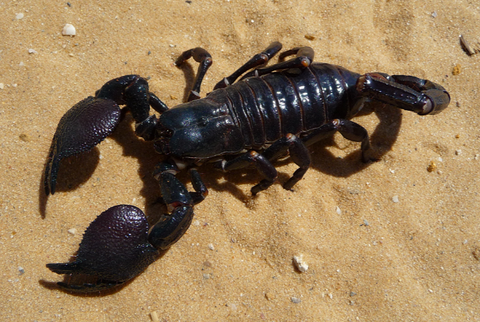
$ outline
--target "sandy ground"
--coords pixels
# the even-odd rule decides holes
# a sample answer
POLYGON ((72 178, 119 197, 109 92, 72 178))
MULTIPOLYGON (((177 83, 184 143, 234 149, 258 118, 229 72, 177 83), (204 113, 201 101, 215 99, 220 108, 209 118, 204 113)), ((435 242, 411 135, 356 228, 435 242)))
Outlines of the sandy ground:
MULTIPOLYGON (((480 38, 480 8, 475 1, 348 1, 279 1, 263 0, 241 1, 94 1, 19 1, 0 1, 0 126, 2 135, 0 155, 0 246, 1 260, 0 299, 4 321, 152 321, 157 316, 160 321, 438 321, 480 321, 479 288, 480 257, 479 212, 480 129, 479 94, 480 55, 468 56, 460 47, 458 35, 465 34, 473 43, 480 38), (360 73, 380 71, 392 74, 409 74, 435 81, 447 88, 452 98, 451 106, 438 116, 423 116, 375 103, 368 114, 355 119, 370 131, 380 162, 364 165, 359 160, 358 145, 338 136, 312 147, 313 166, 292 192, 283 190, 279 183, 252 199, 249 190, 260 178, 253 170, 223 175, 207 165, 200 170, 211 193, 206 201, 195 207, 195 221, 184 237, 146 271, 117 292, 89 296, 68 294, 49 284, 63 279, 46 268, 45 263, 67 261, 76 251, 84 230, 101 211, 120 203, 132 204, 145 209, 151 217, 161 210, 154 204, 159 192, 150 170, 162 158, 152 152, 152 146, 134 137, 129 117, 111 137, 91 152, 63 163, 56 195, 45 198, 41 180, 49 146, 59 119, 68 109, 116 76, 134 73, 150 78, 151 89, 171 107, 181 103, 193 69, 177 69, 172 62, 182 51, 201 45, 212 54, 215 60, 202 88, 205 95, 216 83, 274 40, 282 41, 285 49, 304 44, 315 48, 316 60, 337 64, 360 73), (296 272, 291 257, 302 254, 310 269, 305 273, 296 272), (73 38, 60 35, 66 22, 75 25, 78 34, 73 38), (455 65, 461 69, 458 75, 451 74, 455 65)), ((285 181, 297 167, 291 162, 279 162, 279 182, 285 181)))

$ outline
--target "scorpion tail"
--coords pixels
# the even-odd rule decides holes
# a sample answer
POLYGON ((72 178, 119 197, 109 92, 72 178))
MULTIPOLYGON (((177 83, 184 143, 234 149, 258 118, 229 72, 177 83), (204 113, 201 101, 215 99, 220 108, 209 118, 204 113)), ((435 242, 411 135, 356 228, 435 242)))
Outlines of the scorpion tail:
POLYGON ((444 110, 448 105, 450 101, 450 97, 447 91, 440 85, 430 81, 412 76, 400 75, 389 76, 385 74, 375 73, 361 75, 357 83, 357 90, 361 96, 377 100, 384 103, 393 105, 403 109, 412 111, 421 115, 432 114, 437 114, 444 110))

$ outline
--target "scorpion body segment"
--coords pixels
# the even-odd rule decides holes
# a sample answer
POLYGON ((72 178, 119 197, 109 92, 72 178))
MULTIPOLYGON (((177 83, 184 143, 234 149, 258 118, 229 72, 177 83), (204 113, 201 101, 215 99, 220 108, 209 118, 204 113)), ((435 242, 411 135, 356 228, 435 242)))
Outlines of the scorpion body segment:
MULTIPOLYGON (((170 140, 170 149, 159 149, 161 153, 169 152, 176 156, 202 159, 220 155, 237 154, 246 149, 260 150, 290 133, 297 135, 309 132, 324 125, 327 121, 339 118, 347 118, 358 100, 355 88, 359 75, 338 66, 326 64, 313 64, 301 72, 287 70, 258 77, 251 77, 222 89, 217 89, 199 102, 195 101, 180 105, 162 114, 159 124, 163 128, 167 128, 174 132, 170 140), (209 143, 221 143, 221 146, 198 148, 198 144, 203 142, 194 141, 195 151, 180 150, 191 144, 180 144, 179 140, 202 140, 209 143), (192 137, 186 137, 186 131, 192 137), (213 126, 221 129, 212 130, 213 126)), ((163 143, 165 136, 162 132, 158 136, 163 143)))
POLYGON ((126 205, 112 207, 100 215, 88 228, 81 243, 76 260, 70 263, 47 264, 49 269, 59 274, 86 275, 97 279, 92 283, 74 284, 59 282, 59 286, 67 290, 81 292, 92 292, 120 285, 139 274, 158 257, 159 252, 167 249, 182 237, 191 224, 194 215, 193 206, 206 198, 208 191, 196 169, 201 163, 212 162, 219 170, 230 171, 251 166, 255 167, 264 180, 250 189, 253 195, 271 186, 277 178, 277 172, 272 162, 288 154, 298 168, 282 186, 289 191, 305 174, 311 164, 308 146, 338 131, 347 139, 361 143, 362 161, 371 161, 369 136, 364 128, 351 120, 362 108, 366 101, 375 100, 423 115, 439 113, 449 105, 450 97, 443 87, 430 81, 410 76, 373 73, 361 75, 335 65, 313 62, 314 53, 310 47, 295 48, 280 54, 280 63, 261 68, 281 50, 281 44, 275 41, 264 51, 254 56, 244 65, 216 85, 214 90, 201 100, 199 95, 202 79, 213 62, 210 54, 202 48, 194 48, 184 52, 175 63, 182 66, 190 57, 200 64, 188 102, 171 109, 149 90, 147 81, 138 75, 127 75, 107 82, 95 95, 78 103, 63 116, 53 139, 45 170, 45 195, 54 194, 59 165, 62 158, 91 149, 110 134, 120 121, 119 105, 125 105, 135 120, 137 135, 154 143, 155 150, 166 157, 153 169, 153 176, 159 182, 161 197, 168 210, 153 227, 149 228, 145 215, 139 208, 126 205), (190 193, 175 175, 184 168, 189 170, 194 191, 190 193), (161 116, 150 115, 150 106, 161 116), (297 56, 288 60, 282 60, 291 55, 297 56))

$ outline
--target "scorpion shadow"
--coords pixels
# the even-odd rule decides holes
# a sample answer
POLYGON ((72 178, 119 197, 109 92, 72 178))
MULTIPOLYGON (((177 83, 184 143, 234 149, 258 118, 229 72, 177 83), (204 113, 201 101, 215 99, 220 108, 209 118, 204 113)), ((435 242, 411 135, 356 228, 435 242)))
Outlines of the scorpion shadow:
MULTIPOLYGON (((316 170, 331 176, 345 178, 353 175, 361 171, 370 166, 373 162, 363 163, 361 159, 360 143, 354 143, 358 148, 354 151, 341 158, 334 155, 329 149, 331 147, 342 149, 335 143, 334 136, 332 136, 316 143, 308 148, 311 154, 311 158, 312 162, 309 170, 304 176, 308 176, 309 171, 316 170)), ((369 133, 372 150, 374 158, 379 160, 390 151, 396 140, 401 127, 402 113, 400 109, 379 103, 369 103, 358 116, 362 116, 374 113, 377 117, 379 121, 373 133, 369 133)), ((247 193, 237 187, 241 184, 254 185, 258 183, 263 179, 254 168, 248 168, 228 173, 223 173, 208 165, 198 169, 208 173, 208 177, 204 176, 208 188, 217 191, 227 191, 240 201, 244 201, 252 198, 249 192, 247 193)), ((273 184, 282 184, 290 178, 293 173, 279 172, 277 181, 273 184)), ((276 168, 293 162, 288 157, 275 162, 276 168)))

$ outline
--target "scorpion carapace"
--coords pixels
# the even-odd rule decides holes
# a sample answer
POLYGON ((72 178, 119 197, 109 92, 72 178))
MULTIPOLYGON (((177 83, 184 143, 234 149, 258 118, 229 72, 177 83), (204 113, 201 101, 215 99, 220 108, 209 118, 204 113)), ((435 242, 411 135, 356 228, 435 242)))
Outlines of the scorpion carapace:
POLYGON ((144 212, 134 206, 122 205, 113 207, 104 212, 88 227, 81 243, 75 261, 68 263, 46 264, 49 269, 59 274, 86 275, 95 278, 94 283, 57 283, 64 289, 81 292, 92 292, 119 285, 138 275, 154 261, 161 250, 165 250, 181 238, 192 222, 194 204, 203 201, 208 192, 195 167, 210 161, 220 170, 227 171, 253 166, 264 179, 251 189, 253 196, 272 185, 278 176, 272 162, 288 154, 298 168, 282 187, 290 190, 304 175, 311 163, 308 146, 338 131, 347 139, 361 143, 362 161, 371 161, 369 137, 366 129, 351 120, 361 109, 366 100, 375 100, 423 115, 439 113, 448 106, 451 97, 441 85, 415 77, 374 73, 360 75, 338 66, 322 63, 313 63, 313 50, 308 47, 295 48, 280 54, 280 63, 263 67, 282 47, 279 42, 274 42, 264 51, 256 55, 231 75, 219 82, 205 98, 199 99, 200 88, 204 75, 213 62, 210 54, 202 48, 195 48, 184 52, 176 61, 176 65, 182 65, 191 57, 200 64, 188 102, 170 109, 150 91, 146 79, 136 75, 123 76, 108 82, 92 97, 88 97, 71 108, 61 119, 53 139, 45 171, 45 194, 54 193, 60 160, 68 156, 89 150, 111 134, 120 121, 120 105, 125 105, 135 120, 135 133, 146 140, 154 141, 155 150, 166 158, 153 169, 153 175, 160 185, 161 198, 169 210, 150 230, 144 212), (175 175, 182 169, 189 170, 194 191, 190 193, 175 175), (159 113, 159 117, 150 114, 150 106, 159 113), (284 60, 289 55, 296 55, 292 59, 284 60))

